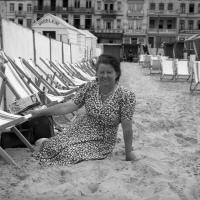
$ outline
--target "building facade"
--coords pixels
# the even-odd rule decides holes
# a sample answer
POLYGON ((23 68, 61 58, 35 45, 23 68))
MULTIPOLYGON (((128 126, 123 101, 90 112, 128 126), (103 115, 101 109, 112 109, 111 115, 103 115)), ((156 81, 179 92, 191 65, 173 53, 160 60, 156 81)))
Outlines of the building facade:
POLYGON ((169 43, 173 42, 178 39, 184 39, 190 37, 191 35, 200 33, 200 0, 164 0, 166 1, 160 0, 150 0, 146 2, 148 8, 147 11, 147 18, 148 22, 147 31, 148 29, 147 35, 147 39, 149 44, 153 47, 160 47, 164 41, 169 43))
POLYGON ((125 0, 96 0, 95 3, 94 24, 94 28, 92 32, 98 37, 98 42, 101 43, 120 43, 122 42, 123 32, 123 24, 125 15, 125 0))
POLYGON ((34 0, 34 8, 35 20, 39 20, 40 18, 44 16, 44 14, 50 13, 60 17, 70 24, 80 29, 86 29, 90 30, 93 25, 94 6, 95 2, 91 0, 34 0))
POLYGON ((1 17, 3 17, 9 20, 27 27, 31 27, 34 15, 33 12, 33 1, 31 0, 9 0, 5 1, 0 1, 1 7, 1 17))
POLYGON ((147 27, 147 15, 145 5, 146 7, 145 1, 143 0, 127 0, 127 5, 126 3, 127 8, 126 8, 124 28, 123 43, 129 44, 140 43, 144 43, 146 39, 147 27))
POLYGON ((178 39, 182 39, 190 37, 191 35, 200 33, 200 0, 0 0, 0 12, 1 16, 24 26, 31 27, 34 22, 38 20, 46 14, 49 13, 60 17, 70 24, 80 29, 86 29, 90 31, 98 37, 98 42, 103 43, 126 43, 130 44, 135 43, 149 43, 152 48, 159 47, 161 46, 163 42, 172 42, 178 39))

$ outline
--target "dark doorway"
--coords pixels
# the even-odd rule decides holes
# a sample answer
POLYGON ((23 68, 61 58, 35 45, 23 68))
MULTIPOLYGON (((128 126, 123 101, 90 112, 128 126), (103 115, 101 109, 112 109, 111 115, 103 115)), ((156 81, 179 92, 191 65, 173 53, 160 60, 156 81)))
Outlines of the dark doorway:
POLYGON ((56 32, 54 31, 43 31, 43 35, 44 35, 50 38, 55 39, 56 39, 56 32))

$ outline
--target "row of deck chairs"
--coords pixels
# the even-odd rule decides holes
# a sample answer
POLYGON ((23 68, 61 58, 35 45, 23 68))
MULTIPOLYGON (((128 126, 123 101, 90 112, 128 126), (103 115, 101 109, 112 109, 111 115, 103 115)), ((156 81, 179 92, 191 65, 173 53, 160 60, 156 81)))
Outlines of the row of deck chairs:
MULTIPOLYGON (((37 65, 31 60, 26 60, 22 58, 17 58, 13 59, 6 55, 4 52, 0 52, 0 57, 1 61, 0 70, 1 85, 0 90, 0 105, 4 98, 4 104, 8 105, 13 105, 16 100, 25 99, 31 96, 35 95, 37 98, 37 104, 39 101, 39 106, 51 106, 57 103, 66 101, 72 98, 79 87, 83 84, 94 79, 95 79, 95 70, 93 65, 97 59, 95 58, 91 61, 83 62, 74 64, 66 63, 53 62, 46 59, 41 58, 41 60, 44 64, 42 67, 37 65), (10 99, 6 101, 7 92, 8 88, 13 95, 14 99, 10 99)), ((0 137, 2 132, 12 129, 23 143, 32 151, 34 151, 34 147, 29 143, 15 126, 26 121, 31 118, 31 115, 23 113, 25 116, 21 116, 23 109, 19 112, 13 112, 12 106, 5 106, 4 111, 0 109, 0 137)), ((5 150, 0 147, 0 155, 8 162, 18 166, 16 162, 11 158, 5 150)), ((73 120, 77 113, 72 113, 71 116, 66 116, 67 121, 73 120)))
POLYGON ((200 91, 199 87, 200 83, 200 61, 196 61, 194 57, 192 55, 190 59, 191 60, 183 59, 173 59, 163 56, 144 55, 140 55, 140 59, 139 62, 142 66, 143 68, 147 68, 150 70, 150 74, 159 74, 160 76, 160 80, 162 81, 166 80, 179 81, 190 81, 190 89, 191 93, 195 91, 200 91))

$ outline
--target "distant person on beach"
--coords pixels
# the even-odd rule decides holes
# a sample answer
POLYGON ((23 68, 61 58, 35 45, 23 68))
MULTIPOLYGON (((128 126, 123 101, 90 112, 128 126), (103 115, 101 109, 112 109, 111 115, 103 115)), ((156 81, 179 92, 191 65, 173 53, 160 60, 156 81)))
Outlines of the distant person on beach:
POLYGON ((97 80, 89 82, 80 87, 75 96, 72 100, 45 109, 33 111, 32 112, 33 117, 57 115, 67 114, 75 111, 84 106, 85 106, 86 113, 77 117, 66 130, 49 139, 42 141, 39 151, 33 153, 34 158, 38 159, 41 165, 45 166, 52 165, 61 165, 74 164, 86 160, 104 159, 113 153, 112 152, 116 143, 118 127, 121 122, 122 126, 125 146, 125 156, 126 161, 132 161, 136 160, 132 146, 133 133, 132 128, 132 118, 134 113, 136 100, 134 93, 119 85, 119 79, 121 75, 120 63, 113 56, 107 55, 100 55, 96 64, 96 74, 97 80))

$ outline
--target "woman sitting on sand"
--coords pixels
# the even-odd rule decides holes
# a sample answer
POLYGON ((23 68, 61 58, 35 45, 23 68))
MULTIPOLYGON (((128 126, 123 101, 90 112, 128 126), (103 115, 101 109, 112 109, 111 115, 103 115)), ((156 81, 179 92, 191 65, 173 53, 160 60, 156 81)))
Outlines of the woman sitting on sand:
POLYGON ((46 109, 33 111, 33 117, 68 114, 77 110, 83 106, 85 106, 86 114, 78 117, 72 123, 67 130, 47 140, 42 143, 39 151, 34 153, 33 156, 38 159, 41 165, 61 165, 74 164, 84 160, 103 159, 112 153, 116 142, 118 126, 121 123, 123 129, 123 133, 125 145, 125 153, 127 161, 136 160, 135 156, 132 150, 132 139, 133 135, 132 128, 132 118, 135 107, 135 96, 133 92, 127 90, 117 84, 121 75, 120 63, 114 57, 107 55, 101 55, 98 60, 96 66, 96 72, 97 80, 89 82, 80 87, 74 98, 70 101, 50 107, 46 109))

